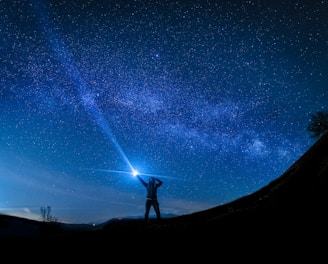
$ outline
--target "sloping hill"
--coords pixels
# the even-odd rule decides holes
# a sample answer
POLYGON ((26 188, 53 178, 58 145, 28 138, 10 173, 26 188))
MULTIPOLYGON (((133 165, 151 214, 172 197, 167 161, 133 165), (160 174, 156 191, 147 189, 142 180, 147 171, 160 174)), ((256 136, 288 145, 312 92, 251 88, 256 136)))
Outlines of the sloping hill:
POLYGON ((263 188, 247 196, 241 198, 230 203, 204 211, 195 213, 190 215, 177 217, 174 221, 182 226, 209 225, 215 225, 225 221, 230 221, 234 218, 245 217, 253 222, 258 218, 269 222, 280 223, 284 223, 292 221, 303 222, 312 222, 317 224, 325 219, 327 204, 328 193, 327 189, 328 185, 328 133, 325 133, 316 143, 293 164, 286 172, 263 188))
MULTIPOLYGON (((167 232, 171 230, 198 229, 202 232, 208 231, 213 234, 214 231, 227 232, 238 229, 258 228, 263 225, 273 225, 273 227, 288 227, 292 229, 296 226, 302 225, 314 227, 325 224, 326 218, 326 204, 328 193, 328 133, 325 133, 320 139, 289 168, 286 172, 263 188, 247 196, 241 198, 229 203, 206 210, 187 215, 170 218, 144 227, 143 229, 156 231, 163 230, 167 232)), ((111 230, 126 227, 135 228, 136 224, 132 225, 130 221, 119 221, 115 222, 111 222, 103 228, 111 230)))

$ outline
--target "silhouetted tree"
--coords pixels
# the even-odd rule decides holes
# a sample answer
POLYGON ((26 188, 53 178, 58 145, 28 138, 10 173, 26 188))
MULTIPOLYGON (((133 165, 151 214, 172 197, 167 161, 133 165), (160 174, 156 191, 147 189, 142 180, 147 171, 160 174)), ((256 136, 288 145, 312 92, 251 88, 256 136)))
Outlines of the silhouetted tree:
POLYGON ((310 121, 307 127, 307 131, 310 132, 310 137, 313 138, 317 138, 321 136, 324 132, 328 130, 328 114, 327 112, 319 111, 315 113, 317 114, 312 114, 311 117, 310 121))
POLYGON ((41 216, 44 222, 57 222, 58 219, 56 218, 51 215, 51 207, 49 206, 45 207, 41 207, 40 209, 41 213, 41 216))

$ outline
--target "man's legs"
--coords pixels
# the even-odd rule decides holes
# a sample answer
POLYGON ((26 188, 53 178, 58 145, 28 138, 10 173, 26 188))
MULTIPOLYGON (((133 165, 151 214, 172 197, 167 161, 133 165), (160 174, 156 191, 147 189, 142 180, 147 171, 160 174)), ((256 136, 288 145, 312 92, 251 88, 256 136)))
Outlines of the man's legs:
POLYGON ((158 220, 159 218, 160 220, 161 216, 159 206, 159 205, 158 201, 154 201, 153 204, 154 209, 158 220))
POLYGON ((144 219, 147 224, 149 221, 149 213, 152 202, 152 201, 148 199, 146 200, 145 209, 145 215, 144 219))

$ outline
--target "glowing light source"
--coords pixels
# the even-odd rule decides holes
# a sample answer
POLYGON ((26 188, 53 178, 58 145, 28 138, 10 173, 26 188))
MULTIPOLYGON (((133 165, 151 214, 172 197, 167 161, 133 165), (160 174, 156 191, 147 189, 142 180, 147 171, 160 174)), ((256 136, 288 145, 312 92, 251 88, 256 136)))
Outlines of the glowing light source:
POLYGON ((110 173, 126 174, 133 175, 131 176, 136 177, 138 175, 142 175, 148 177, 153 177, 164 178, 175 179, 179 180, 179 178, 171 177, 172 176, 167 176, 163 175, 155 174, 142 173, 138 171, 133 168, 132 169, 131 171, 112 170, 106 169, 93 169, 89 168, 91 169, 85 169, 88 170, 101 172, 110 173))
POLYGON ((138 171, 133 169, 132 174, 135 178, 139 173, 138 171))

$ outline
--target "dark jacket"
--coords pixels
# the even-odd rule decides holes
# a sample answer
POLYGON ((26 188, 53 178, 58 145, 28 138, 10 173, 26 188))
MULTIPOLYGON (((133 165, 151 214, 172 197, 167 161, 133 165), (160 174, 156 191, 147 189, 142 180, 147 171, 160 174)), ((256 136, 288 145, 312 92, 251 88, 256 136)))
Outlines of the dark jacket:
POLYGON ((147 190, 147 194, 146 198, 149 199, 153 200, 157 200, 157 188, 161 186, 163 183, 162 181, 156 178, 152 177, 149 179, 148 183, 143 180, 138 174, 137 176, 141 183, 145 186, 147 190))

